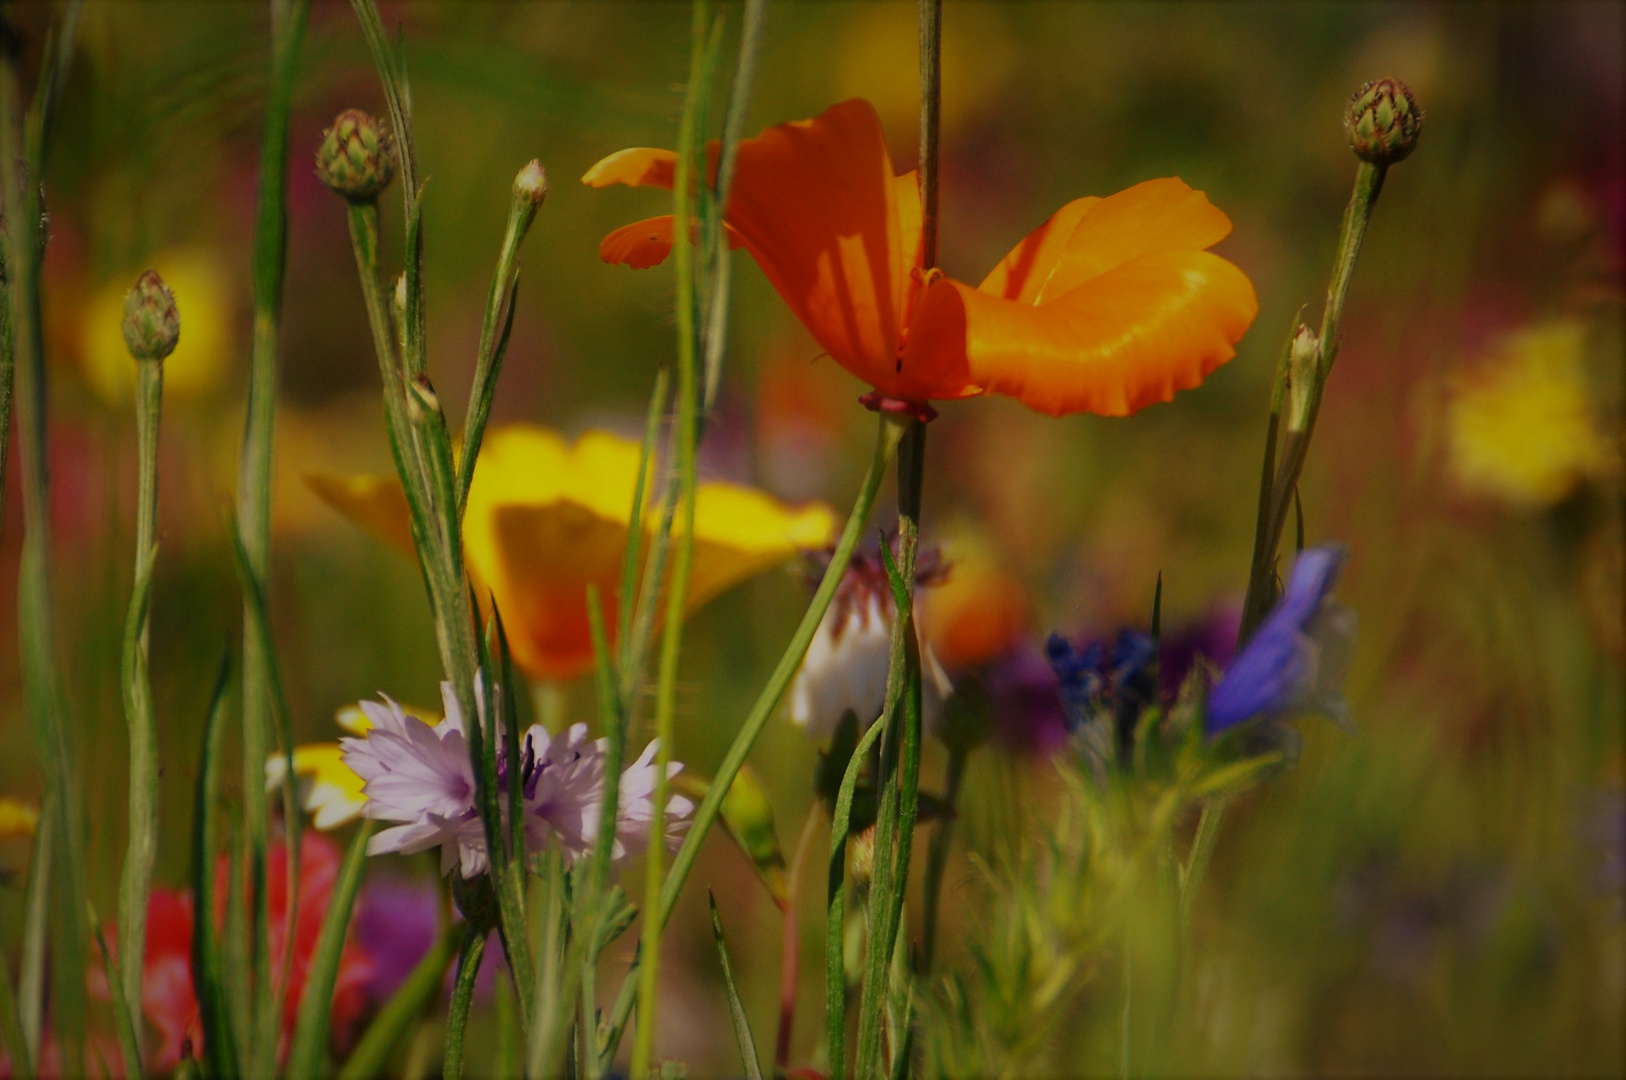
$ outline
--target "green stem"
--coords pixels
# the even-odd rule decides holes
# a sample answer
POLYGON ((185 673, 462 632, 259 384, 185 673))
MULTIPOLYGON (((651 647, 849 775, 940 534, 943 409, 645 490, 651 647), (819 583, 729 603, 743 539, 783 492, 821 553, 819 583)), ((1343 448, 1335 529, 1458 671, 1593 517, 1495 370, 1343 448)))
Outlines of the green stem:
POLYGON ((803 869, 820 818, 819 807, 816 803, 809 811, 794 853, 787 882, 787 898, 781 909, 781 949, 780 1010, 776 1037, 774 1067, 777 1073, 788 1068, 792 1042, 799 980, 800 926, 798 901, 803 869))
MULTIPOLYGON (((1256 540, 1240 640, 1246 640, 1268 611, 1273 584, 1273 568, 1282 533, 1305 462, 1330 373, 1339 348, 1342 315, 1351 279, 1370 218, 1384 183, 1385 166, 1364 162, 1359 165, 1350 201, 1345 212, 1318 340, 1319 360, 1302 430, 1289 429, 1281 440, 1280 463, 1269 489, 1268 509, 1261 508, 1264 528, 1256 540)), ((1273 418, 1280 418, 1279 395, 1273 402, 1273 418)))
POLYGON ((443 1070, 444 1080, 460 1080, 463 1068, 465 1035, 476 979, 485 947, 487 933, 468 925, 459 953, 457 974, 448 1011, 443 1070))
MULTIPOLYGON (((148 897, 157 843, 158 764, 148 665, 150 582, 156 546, 157 460, 163 377, 162 361, 137 362, 138 498, 134 581, 125 634, 122 671, 125 709, 129 732, 128 844, 119 897, 119 974, 125 1006, 139 1016, 142 994, 148 897)), ((141 1024, 134 1025, 137 1059, 133 1068, 140 1070, 141 1024)))
MULTIPOLYGON (((272 77, 262 133, 258 198, 253 255, 254 310, 247 409, 239 468, 237 513, 238 529, 254 582, 262 596, 269 596, 271 474, 280 315, 286 262, 288 130, 291 96, 309 0, 272 0, 272 77)), ((269 908, 265 863, 268 856, 268 808, 263 790, 272 706, 269 656, 264 639, 253 629, 251 601, 244 601, 242 737, 244 824, 251 862, 252 904, 250 916, 254 1026, 248 1060, 253 1068, 270 1072, 275 1059, 280 1010, 275 991, 269 941, 269 908)), ((289 921, 293 924, 298 897, 290 881, 289 921)), ((297 860, 297 851, 290 845, 287 858, 297 860)))
POLYGON ((464 510, 511 328, 518 283, 518 254, 520 246, 536 215, 539 204, 515 191, 512 195, 506 228, 485 310, 464 428, 464 439, 459 466, 457 492, 459 517, 464 510))
POLYGON ((845 874, 852 805, 859 775, 873 747, 886 732, 891 717, 883 717, 882 721, 872 725, 855 747, 842 778, 833 810, 827 881, 827 909, 825 955, 826 995, 826 1039, 831 1080, 842 1080, 846 1066, 845 1044, 847 987, 844 961, 845 929, 845 874))
POLYGON ((380 1010, 337 1074, 337 1080, 370 1080, 384 1072, 389 1056, 407 1030, 417 1022, 426 1004, 434 1000, 440 991, 446 971, 456 952, 452 933, 448 931, 440 935, 388 1002, 380 1010))
POLYGON ((1227 799, 1217 798, 1204 803, 1189 857, 1180 875, 1180 906, 1182 922, 1188 921, 1201 885, 1211 859, 1228 803, 1227 799))
POLYGON ((25 110, 18 81, 16 52, 7 48, 0 63, 0 209, 6 225, 8 303, 16 360, 14 371, 24 524, 18 587, 19 641, 26 710, 46 777, 46 801, 54 803, 51 872, 57 886, 48 921, 54 939, 52 952, 55 1033, 64 1053, 63 1071, 77 1075, 84 1074, 84 991, 88 949, 82 915, 86 908, 83 813, 68 735, 68 706, 57 657, 50 577, 51 532, 49 514, 47 369, 44 353, 40 277, 44 246, 42 184, 53 103, 63 80, 73 41, 78 5, 69 5, 55 52, 44 57, 34 98, 25 110))
POLYGON ((953 844, 953 828, 968 755, 964 748, 950 747, 945 779, 945 800, 948 816, 938 822, 928 853, 924 884, 924 910, 920 964, 920 974, 927 977, 932 971, 940 912, 942 885, 953 844))
MULTIPOLYGON (((676 286, 677 354, 677 422, 674 438, 679 486, 676 500, 683 519, 667 599, 657 691, 655 784, 645 861, 645 913, 656 910, 661 895, 663 864, 666 854, 666 801, 672 746, 677 678, 694 545, 699 393, 697 363, 696 281, 692 245, 680 242, 673 245, 676 286)), ((692 178, 698 146, 699 107, 707 4, 697 0, 694 9, 694 32, 690 80, 680 132, 673 188, 675 229, 678 236, 688 236, 693 213, 692 178)), ((646 1076, 652 1060, 661 920, 646 918, 642 925, 640 944, 641 965, 636 1033, 630 1065, 632 1076, 646 1076)))
MULTIPOLYGON (((763 727, 771 716, 796 673, 838 587, 868 521, 876 497, 897 445, 898 426, 882 419, 871 464, 825 573, 804 616, 717 770, 666 876, 654 918, 663 925, 669 920, 687 876, 697 858, 704 839, 720 812, 722 801, 763 727)), ((638 980, 629 973, 612 1012, 603 1057, 612 1058, 634 1004, 638 980)), ((640 958, 635 972, 643 966, 640 958)))

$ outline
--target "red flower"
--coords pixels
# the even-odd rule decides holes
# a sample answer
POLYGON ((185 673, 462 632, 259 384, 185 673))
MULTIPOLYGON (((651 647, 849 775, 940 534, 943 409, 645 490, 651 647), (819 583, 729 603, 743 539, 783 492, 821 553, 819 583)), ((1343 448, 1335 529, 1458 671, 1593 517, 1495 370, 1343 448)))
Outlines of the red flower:
MULTIPOLYGON (((149 1051, 152 1069, 163 1070, 175 1067, 188 1043, 194 1056, 200 1056, 203 1037, 191 966, 194 921, 193 900, 189 894, 155 887, 149 899, 142 1011, 162 1041, 149 1051)), ((288 983, 282 995, 282 1050, 286 1050, 322 923, 327 912, 341 857, 332 840, 308 833, 303 839, 298 911, 294 932, 294 955, 288 983)), ((331 1031, 342 1034, 356 1022, 366 1005, 365 985, 372 975, 372 960, 357 944, 347 942, 341 956, 331 1013, 331 1031)), ((285 945, 288 898, 286 847, 278 843, 270 851, 267 895, 270 918, 270 949, 278 975, 285 945)), ((216 927, 224 926, 230 862, 223 855, 216 865, 216 927)), ((105 998, 107 991, 104 980, 92 984, 92 992, 105 998)))

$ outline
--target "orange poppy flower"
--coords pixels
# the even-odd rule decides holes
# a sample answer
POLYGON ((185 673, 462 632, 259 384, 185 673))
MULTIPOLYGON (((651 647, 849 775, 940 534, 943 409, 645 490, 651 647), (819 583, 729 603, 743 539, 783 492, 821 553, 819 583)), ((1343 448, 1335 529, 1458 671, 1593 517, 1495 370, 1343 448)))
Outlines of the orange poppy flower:
MULTIPOLYGON (((737 169, 726 215, 732 245, 747 247, 776 289, 826 352, 884 396, 920 402, 999 392, 1053 416, 1082 411, 1123 416, 1193 386, 1229 358, 1258 311, 1253 285, 1237 267, 1205 250, 1230 232, 1230 219, 1177 178, 1150 180, 1107 198, 1074 199, 1021 242, 974 288, 921 267, 921 206, 915 173, 895 175, 874 108, 853 98, 812 119, 779 125, 739 144, 737 169)), ((593 166, 582 179, 593 188, 617 184, 671 188, 676 165, 672 151, 637 148, 614 153, 593 166)), ((673 241, 670 215, 623 226, 601 242, 601 258, 641 269, 664 261, 673 241)))

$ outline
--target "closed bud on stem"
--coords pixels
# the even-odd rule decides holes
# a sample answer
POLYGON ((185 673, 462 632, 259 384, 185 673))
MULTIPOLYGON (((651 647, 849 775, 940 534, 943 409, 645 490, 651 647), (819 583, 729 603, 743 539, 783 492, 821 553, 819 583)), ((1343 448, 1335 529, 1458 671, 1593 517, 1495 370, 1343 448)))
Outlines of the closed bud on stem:
POLYGON ((373 202, 391 182, 395 169, 393 140, 382 122, 360 109, 348 109, 338 115, 330 128, 326 130, 316 156, 317 175, 325 185, 351 202, 359 203, 373 202))
POLYGON ((156 271, 149 269, 141 275, 126 297, 122 330, 128 348, 132 356, 139 361, 161 361, 173 352, 179 340, 180 324, 174 296, 156 271))
POLYGON ((875 856, 876 834, 875 826, 872 825, 862 832, 851 838, 849 848, 849 871, 856 889, 861 893, 866 892, 872 880, 875 856))
POLYGON ((533 159, 520 170, 513 181, 512 190, 513 197, 534 207, 540 207, 549 191, 546 172, 538 160, 533 159))
POLYGON ((409 404, 413 411, 415 421, 425 416, 440 416, 442 412, 438 397, 427 377, 419 375, 410 379, 408 383, 408 396, 409 404))
POLYGON ((1415 148, 1424 116, 1409 88, 1398 79, 1385 78, 1367 83, 1354 94, 1346 111, 1344 123, 1351 146, 1362 160, 1379 165, 1393 164, 1407 157, 1415 148))
POLYGON ((1307 326, 1300 324, 1295 334, 1289 354, 1288 369, 1289 403, 1288 431, 1301 432, 1307 427, 1316 380, 1319 376, 1320 349, 1318 336, 1307 326))

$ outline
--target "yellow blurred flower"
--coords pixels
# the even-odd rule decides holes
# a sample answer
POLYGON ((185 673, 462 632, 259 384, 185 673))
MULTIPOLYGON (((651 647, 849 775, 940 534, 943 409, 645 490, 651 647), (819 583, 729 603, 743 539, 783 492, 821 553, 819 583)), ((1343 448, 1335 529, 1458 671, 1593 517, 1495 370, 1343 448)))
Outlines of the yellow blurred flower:
MULTIPOLYGON (((218 258, 207 249, 177 249, 155 255, 149 265, 160 274, 175 296, 181 324, 180 342, 164 363, 166 400, 205 397, 222 384, 235 357, 233 336, 234 296, 230 286, 231 278, 218 258)), ((81 355, 85 380, 96 393, 112 406, 125 407, 131 401, 136 371, 122 334, 125 295, 136 280, 139 268, 105 283, 89 300, 81 328, 81 355)))
POLYGON ((38 822, 38 810, 35 806, 19 800, 0 797, 0 841, 24 837, 31 837, 35 832, 38 822))
MULTIPOLYGON (((319 830, 327 832, 358 820, 366 803, 363 780, 343 762, 341 745, 336 741, 299 745, 293 752, 293 768, 297 780, 302 809, 313 815, 313 825, 319 830)), ((372 725, 358 705, 352 704, 338 710, 336 720, 339 726, 351 735, 365 736, 372 725)), ((287 761, 282 753, 274 753, 268 756, 265 766, 267 793, 280 789, 287 776, 287 761)), ((441 719, 435 712, 417 709, 406 710, 433 726, 441 719)))
POLYGON ((1455 380, 1447 406, 1449 469, 1461 489, 1519 506, 1538 507, 1550 505, 1567 496, 1583 478, 1601 475, 1612 467, 1616 451, 1598 429, 1584 367, 1585 326, 1569 320, 1531 328, 1507 338, 1482 368, 1455 380))
MULTIPOLYGON (((464 541, 467 561, 482 599, 489 590, 500 608, 515 660, 531 676, 564 679, 591 669, 593 661, 586 602, 586 586, 597 585, 606 614, 615 610, 640 451, 640 444, 605 432, 588 432, 571 444, 553 430, 520 424, 492 431, 486 438, 465 514, 464 541)), ((830 542, 836 519, 820 504, 794 509, 755 489, 723 482, 704 482, 699 486, 689 608, 690 612, 732 585, 786 561, 799 550, 822 547, 830 542)), ((407 505, 395 479, 309 475, 306 482, 326 501, 367 530, 407 552, 412 552, 407 505)), ((644 514, 645 535, 654 530, 653 513, 644 514)))

